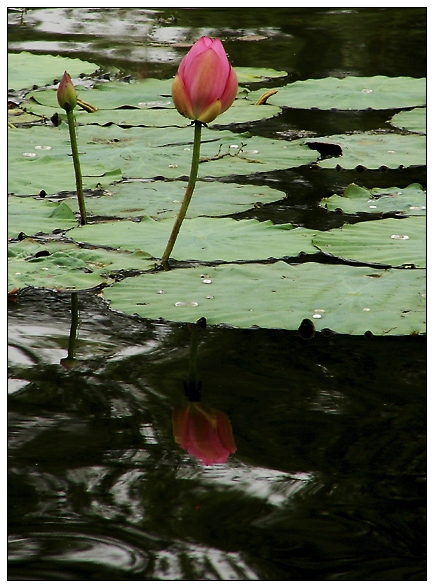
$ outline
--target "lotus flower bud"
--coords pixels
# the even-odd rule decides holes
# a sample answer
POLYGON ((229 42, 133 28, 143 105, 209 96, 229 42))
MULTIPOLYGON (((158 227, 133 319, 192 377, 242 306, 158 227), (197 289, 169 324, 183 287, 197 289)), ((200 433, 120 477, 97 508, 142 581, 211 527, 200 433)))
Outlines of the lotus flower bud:
POLYGON ((220 114, 226 111, 234 102, 238 88, 238 83, 236 74, 229 62, 220 39, 213 39, 203 36, 196 42, 182 60, 180 64, 172 86, 172 98, 178 112, 187 118, 205 123, 211 122, 220 114))
POLYGON ((76 93, 75 88, 68 73, 65 71, 62 78, 57 91, 57 99, 60 107, 64 109, 67 112, 72 111, 75 107, 77 103, 77 97, 76 93))

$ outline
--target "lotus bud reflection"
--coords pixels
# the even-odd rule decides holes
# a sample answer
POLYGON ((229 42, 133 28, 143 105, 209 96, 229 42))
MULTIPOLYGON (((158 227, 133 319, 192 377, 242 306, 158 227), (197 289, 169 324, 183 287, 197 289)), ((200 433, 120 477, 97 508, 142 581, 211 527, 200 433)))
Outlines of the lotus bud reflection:
POLYGON ((68 73, 65 71, 58 87, 57 94, 57 99, 60 107, 63 108, 67 113, 73 110, 77 104, 77 97, 75 88, 68 73))
POLYGON ((172 418, 174 437, 176 442, 186 451, 206 465, 221 464, 226 462, 230 454, 236 451, 230 420, 226 414, 219 410, 205 407, 201 402, 189 402, 186 406, 175 408, 172 418))
POLYGON ((182 60, 180 64, 172 86, 172 97, 178 112, 187 118, 205 123, 211 122, 220 114, 226 111, 234 102, 238 88, 238 83, 236 74, 229 62, 220 39, 213 39, 203 36, 196 42, 182 60))

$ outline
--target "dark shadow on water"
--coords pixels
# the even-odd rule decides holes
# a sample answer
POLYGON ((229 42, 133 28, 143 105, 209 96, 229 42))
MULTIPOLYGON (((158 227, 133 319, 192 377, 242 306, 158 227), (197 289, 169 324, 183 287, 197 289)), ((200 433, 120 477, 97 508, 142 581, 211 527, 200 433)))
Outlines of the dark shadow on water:
POLYGON ((420 580, 424 579, 425 526, 426 342, 424 337, 384 337, 316 336, 301 338, 298 332, 230 329, 209 326, 198 334, 195 377, 202 382, 201 395, 203 404, 230 417, 236 450, 224 463, 207 466, 176 444, 172 428, 172 412, 184 396, 184 383, 190 375, 191 331, 187 326, 154 323, 112 313, 93 295, 78 295, 79 325, 72 366, 60 365, 70 345, 71 296, 29 290, 10 304, 10 417, 9 482, 10 579, 119 580, 137 579, 286 580, 420 580))

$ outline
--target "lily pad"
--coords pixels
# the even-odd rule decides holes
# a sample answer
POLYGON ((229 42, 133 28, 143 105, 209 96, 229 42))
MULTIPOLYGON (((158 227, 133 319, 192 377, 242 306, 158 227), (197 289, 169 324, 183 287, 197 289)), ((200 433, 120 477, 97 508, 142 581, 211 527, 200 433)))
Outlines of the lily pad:
MULTIPOLYGON (((275 105, 301 109, 307 109, 314 108, 324 110, 334 109, 343 110, 390 109, 422 106, 426 106, 426 78, 396 77, 392 78, 384 76, 362 77, 349 76, 344 78, 330 77, 297 81, 280 88, 276 94, 269 98, 268 102, 275 105)), ((265 89, 252 92, 252 99, 259 98, 265 89)))
MULTIPOLYGON (((118 81, 100 84, 91 89, 82 91, 77 87, 77 93, 80 98, 97 109, 93 112, 88 112, 78 105, 74 112, 78 124, 97 124, 101 125, 116 124, 122 126, 148 126, 153 127, 186 126, 190 123, 175 110, 171 95, 171 80, 162 80, 149 79, 127 83, 118 81)), ((281 111, 280 107, 273 105, 257 105, 241 92, 231 107, 213 123, 220 125, 249 122, 273 117, 281 111)), ((21 105, 27 112, 48 118, 59 110, 56 91, 52 89, 37 91, 31 91, 21 105)))
POLYGON ((390 168, 409 167, 413 165, 426 165, 426 137, 415 135, 411 135, 364 133, 355 133, 351 135, 335 135, 327 137, 315 138, 315 143, 325 143, 341 146, 342 156, 333 157, 319 160, 318 165, 322 168, 333 168, 339 166, 344 169, 354 169, 360 166, 370 169, 378 169, 383 166, 390 168))
POLYGON ((403 214, 411 216, 418 215, 426 216, 426 192, 420 184, 412 184, 404 188, 393 187, 387 188, 374 188, 369 190, 355 184, 350 184, 345 190, 342 196, 335 195, 323 199, 320 204, 330 211, 334 211, 338 210, 349 214, 356 214, 362 212, 376 214, 390 212, 399 212, 403 214))
POLYGON ((342 333, 359 335, 369 331, 376 335, 395 334, 407 334, 426 331, 425 298, 425 272, 416 270, 371 270, 366 268, 308 263, 294 266, 281 262, 273 264, 230 265, 206 268, 181 269, 129 278, 106 289, 104 294, 115 310, 152 319, 164 318, 171 321, 192 322, 204 316, 209 324, 224 324, 245 328, 256 326, 274 329, 297 329, 305 318, 310 319, 318 330, 325 328, 342 333))
MULTIPOLYGON (((77 135, 84 188, 94 189, 97 183, 106 185, 122 178, 151 178, 159 176, 171 179, 189 175, 191 165, 193 128, 168 128, 163 130, 156 128, 120 128, 116 126, 102 127, 95 125, 78 126, 77 135)), ((48 194, 76 189, 67 125, 62 123, 59 128, 49 127, 34 127, 27 129, 9 129, 8 178, 8 192, 18 194, 38 194, 42 188, 48 194)), ((304 144, 304 140, 282 141, 203 128, 199 178, 249 174, 304 165, 316 160, 319 155, 304 144)))
POLYGON ((259 82, 270 79, 286 77, 289 74, 285 71, 281 71, 268 68, 239 67, 234 67, 236 72, 239 84, 246 84, 259 82))
MULTIPOLYGON (((76 184, 68 129, 65 124, 59 127, 38 126, 24 129, 16 128, 8 130, 8 192, 16 195, 37 194, 43 189, 47 194, 52 194, 62 191, 71 191, 76 190, 76 184)), ((97 183, 105 185, 122 178, 120 168, 109 168, 104 161, 93 158, 91 154, 87 157, 81 150, 80 139, 80 134, 78 134, 81 167, 83 178, 83 188, 94 189, 97 183)))
POLYGON ((46 55, 36 55, 28 52, 8 53, 8 88, 16 90, 30 88, 34 85, 52 84, 55 79, 59 80, 62 76, 64 71, 67 70, 72 79, 82 73, 90 74, 98 70, 98 65, 77 59, 46 55))
POLYGON ((427 113, 426 108, 416 108, 409 111, 403 111, 397 114, 395 114, 389 122, 393 126, 403 130, 422 134, 426 134, 427 120, 427 113))
MULTIPOLYGON (((294 228, 290 224, 275 225, 270 221, 261 222, 254 220, 245 220, 237 221, 229 218, 217 219, 203 217, 199 218, 185 219, 174 247, 172 257, 179 260, 224 261, 253 260, 265 260, 272 257, 276 258, 298 256, 300 252, 315 253, 316 249, 311 245, 315 231, 303 228, 294 228)), ((173 219, 164 219, 158 222, 146 216, 141 222, 121 221, 82 226, 68 232, 68 237, 79 243, 88 243, 132 250, 139 248, 147 251, 156 258, 161 258, 173 226, 173 219)))
POLYGON ((78 223, 73 212, 66 203, 57 203, 44 200, 38 201, 33 198, 21 198, 13 196, 8 196, 8 238, 14 239, 21 233, 30 236, 40 233, 44 233, 48 234, 57 229, 65 230, 73 227, 78 223))
MULTIPOLYGON (((193 128, 168 128, 163 130, 151 128, 142 129, 138 128, 123 129, 87 126, 79 128, 79 140, 86 148, 86 154, 83 158, 84 162, 90 161, 104 162, 108 169, 120 167, 124 178, 143 178, 161 176, 167 178, 177 178, 189 175, 191 164, 193 133, 193 128)), ((275 140, 262 137, 252 137, 248 134, 236 134, 229 131, 217 131, 203 127, 199 169, 199 178, 250 174, 274 170, 301 166, 316 160, 317 154, 306 146, 304 140, 287 141, 275 140)))
MULTIPOLYGON (((86 204, 88 215, 121 217, 126 218, 149 216, 156 219, 176 217, 183 199, 187 183, 183 181, 173 182, 158 181, 150 182, 133 181, 120 183, 110 187, 110 191, 101 192, 101 196, 88 199, 86 204)), ((193 197, 187 212, 187 218, 202 216, 217 217, 230 215, 251 209, 260 207, 265 204, 280 200, 286 195, 282 192, 265 186, 258 186, 216 182, 202 182, 196 183, 195 197, 193 197)), ((78 203, 75 198, 70 206, 78 212, 78 203)))
POLYGON ((426 218, 419 216, 415 216, 402 219, 391 218, 380 220, 359 223, 352 225, 345 225, 341 228, 317 233, 312 243, 322 251, 334 256, 365 263, 377 264, 385 264, 395 267, 407 265, 413 267, 426 268, 426 218))
POLYGON ((81 248, 72 243, 62 243, 52 240, 42 243, 28 238, 22 241, 8 244, 8 292, 15 288, 19 289, 29 286, 60 290, 88 289, 103 284, 109 284, 113 282, 118 271, 124 273, 129 270, 146 271, 152 268, 154 264, 153 260, 144 252, 138 251, 125 253, 121 251, 106 250, 94 248, 87 249, 81 248))

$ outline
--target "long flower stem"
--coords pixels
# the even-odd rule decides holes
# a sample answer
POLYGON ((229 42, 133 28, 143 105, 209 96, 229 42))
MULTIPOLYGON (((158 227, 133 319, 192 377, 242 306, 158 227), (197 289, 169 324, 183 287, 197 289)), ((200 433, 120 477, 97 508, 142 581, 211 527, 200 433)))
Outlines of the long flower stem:
POLYGON ((181 207, 175 222, 165 250, 161 260, 163 264, 167 263, 184 219, 194 190, 198 173, 199 158, 200 154, 201 135, 202 123, 199 121, 195 121, 194 142, 191 168, 189 180, 181 207))
POLYGON ((82 185, 82 177, 77 144, 75 128, 75 121, 73 113, 73 110, 67 111, 67 116, 70 138, 75 174, 77 192, 80 214, 80 219, 81 225, 85 225, 87 221, 85 204, 82 185))

